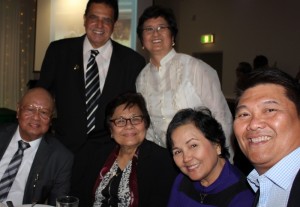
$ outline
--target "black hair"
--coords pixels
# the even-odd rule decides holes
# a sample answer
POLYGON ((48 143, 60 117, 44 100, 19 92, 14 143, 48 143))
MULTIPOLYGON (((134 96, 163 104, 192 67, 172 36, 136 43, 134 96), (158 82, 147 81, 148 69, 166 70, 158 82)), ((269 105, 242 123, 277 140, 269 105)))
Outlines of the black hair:
POLYGON ((247 89, 263 84, 275 84, 281 86, 285 89, 285 91, 287 98, 295 104, 297 111, 299 117, 300 115, 300 90, 299 83, 292 77, 286 73, 279 69, 273 68, 268 68, 270 69, 258 70, 254 70, 249 74, 247 79, 244 79, 242 84, 241 84, 237 82, 235 91, 236 93, 236 105, 237 105, 241 97, 247 89))
POLYGON ((258 55, 254 58, 253 63, 253 69, 261 69, 268 68, 269 63, 268 62, 268 58, 266 56, 262 55, 258 55))
POLYGON ((118 20, 119 14, 118 0, 89 0, 86 6, 86 7, 84 15, 85 17, 88 14, 90 7, 92 3, 100 3, 98 4, 102 3, 107 5, 113 9, 114 11, 114 22, 116 22, 118 20))
POLYGON ((148 129, 150 125, 150 117, 147 108, 145 100, 143 96, 139 93, 128 92, 120 95, 115 98, 107 105, 105 113, 106 121, 106 126, 108 130, 110 127, 111 122, 110 121, 114 113, 116 108, 121 105, 125 104, 125 108, 124 109, 133 107, 134 106, 138 106, 142 113, 144 120, 146 129, 148 129))
POLYGON ((199 129, 203 133, 204 137, 214 144, 218 144, 221 148, 221 153, 219 156, 223 158, 229 158, 230 155, 228 149, 225 145, 226 139, 221 124, 212 116, 211 111, 207 108, 203 107, 196 110, 189 108, 178 111, 173 118, 168 127, 166 136, 167 140, 167 145, 168 149, 172 152, 173 144, 172 138, 172 134, 176 128, 189 123, 193 123, 197 129, 199 129))
POLYGON ((142 43, 143 46, 143 40, 142 36, 144 23, 145 21, 152 18, 156 18, 160 17, 164 18, 167 22, 175 42, 176 37, 178 32, 177 24, 175 16, 172 10, 168 8, 166 8, 159 6, 151 6, 147 8, 146 8, 140 17, 138 23, 137 29, 137 33, 141 43, 142 43))

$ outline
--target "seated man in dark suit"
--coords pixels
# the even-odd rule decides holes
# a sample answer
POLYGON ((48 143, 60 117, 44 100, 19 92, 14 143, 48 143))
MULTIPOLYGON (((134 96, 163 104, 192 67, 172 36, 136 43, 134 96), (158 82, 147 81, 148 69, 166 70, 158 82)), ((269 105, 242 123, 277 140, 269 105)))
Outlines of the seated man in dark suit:
POLYGON ((73 160, 73 154, 65 148, 58 140, 49 134, 46 134, 49 129, 54 108, 54 102, 52 97, 45 89, 39 88, 35 88, 28 91, 22 98, 18 104, 17 109, 17 113, 18 125, 14 123, 0 126, 0 136, 1 140, 0 145, 0 203, 11 200, 16 205, 36 203, 45 203, 47 199, 48 204, 55 206, 55 201, 57 197, 69 194, 71 171, 73 160))

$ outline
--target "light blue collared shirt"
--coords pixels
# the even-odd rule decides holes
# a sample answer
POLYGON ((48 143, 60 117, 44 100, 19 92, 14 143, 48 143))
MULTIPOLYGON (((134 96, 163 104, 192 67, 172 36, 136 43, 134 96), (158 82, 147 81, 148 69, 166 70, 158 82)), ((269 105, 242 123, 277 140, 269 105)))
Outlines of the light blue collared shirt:
POLYGON ((292 185, 295 178, 300 168, 300 147, 299 147, 281 160, 264 174, 260 175, 258 173, 255 169, 249 174, 247 178, 250 185, 255 192, 260 188, 260 194, 259 201, 257 207, 283 207, 287 206, 288 201, 292 185))

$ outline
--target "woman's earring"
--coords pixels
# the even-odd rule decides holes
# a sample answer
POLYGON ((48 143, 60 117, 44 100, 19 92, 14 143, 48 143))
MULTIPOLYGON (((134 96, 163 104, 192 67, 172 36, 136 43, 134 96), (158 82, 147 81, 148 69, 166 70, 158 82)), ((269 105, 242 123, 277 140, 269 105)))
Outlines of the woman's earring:
POLYGON ((145 49, 143 45, 142 48, 143 51, 145 49))
POLYGON ((173 42, 172 45, 173 48, 175 46, 175 42, 173 42))
POLYGON ((221 155, 221 148, 218 144, 217 148, 217 152, 218 156, 221 155))

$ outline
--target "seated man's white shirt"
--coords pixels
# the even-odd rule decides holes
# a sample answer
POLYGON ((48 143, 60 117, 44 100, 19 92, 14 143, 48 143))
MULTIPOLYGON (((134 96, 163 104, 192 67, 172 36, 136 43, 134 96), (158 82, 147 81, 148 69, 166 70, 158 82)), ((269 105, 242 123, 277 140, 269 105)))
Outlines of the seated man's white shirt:
POLYGON ((250 185, 255 192, 257 191, 259 186, 260 191, 260 195, 259 200, 257 207, 282 207, 287 206, 288 201, 292 186, 294 180, 300 168, 300 147, 299 147, 281 160, 264 174, 260 175, 258 173, 255 169, 249 174, 247 178, 250 185))
MULTIPOLYGON (((2 202, 11 201, 13 201, 14 205, 21 205, 23 201, 24 192, 27 180, 33 161, 38 148, 41 141, 41 138, 38 139, 30 142, 29 141, 30 147, 24 151, 22 162, 20 166, 17 174, 13 184, 12 185, 9 193, 6 200, 2 202)), ((0 177, 1 179, 6 170, 12 158, 18 149, 18 141, 22 139, 21 138, 19 131, 19 126, 18 128, 7 148, 0 162, 0 177)))

